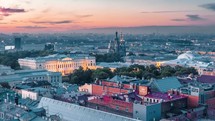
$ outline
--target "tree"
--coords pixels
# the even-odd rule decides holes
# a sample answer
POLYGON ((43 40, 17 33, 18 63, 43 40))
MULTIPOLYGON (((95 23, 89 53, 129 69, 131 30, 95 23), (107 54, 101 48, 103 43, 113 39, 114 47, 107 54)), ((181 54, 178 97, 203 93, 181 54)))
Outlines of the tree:
POLYGON ((188 68, 179 66, 174 67, 168 66, 163 66, 159 68, 153 65, 147 66, 137 65, 133 65, 129 67, 124 67, 118 68, 113 72, 108 68, 99 68, 95 70, 83 70, 83 68, 80 68, 74 71, 74 73, 69 76, 69 83, 82 85, 86 83, 90 83, 94 81, 96 78, 100 79, 104 79, 111 78, 116 75, 123 75, 127 76, 140 78, 144 77, 145 79, 149 79, 153 78, 157 79, 165 77, 175 76, 182 75, 194 74, 194 75, 198 74, 196 69, 191 67, 192 68, 188 68))
POLYGON ((94 80, 97 79, 107 79, 109 76, 107 73, 101 70, 98 69, 94 71, 92 75, 92 77, 94 80))
POLYGON ((96 62, 117 62, 122 61, 120 55, 119 55, 115 53, 108 53, 106 54, 102 54, 104 55, 98 54, 91 54, 96 57, 96 62))
POLYGON ((78 84, 82 85, 86 83, 89 83, 93 81, 91 77, 92 73, 92 71, 88 69, 87 70, 83 70, 83 69, 81 66, 80 68, 76 70, 71 74, 69 76, 69 83, 76 84, 78 84))
POLYGON ((10 89, 11 87, 8 82, 3 82, 1 83, 0 84, 3 88, 5 88, 10 89))
POLYGON ((13 52, 9 52, 5 51, 4 53, 0 53, 0 64, 2 65, 11 66, 11 68, 16 70, 20 69, 20 67, 18 63, 18 60, 19 58, 32 57, 45 56, 56 53, 53 51, 23 51, 13 52))

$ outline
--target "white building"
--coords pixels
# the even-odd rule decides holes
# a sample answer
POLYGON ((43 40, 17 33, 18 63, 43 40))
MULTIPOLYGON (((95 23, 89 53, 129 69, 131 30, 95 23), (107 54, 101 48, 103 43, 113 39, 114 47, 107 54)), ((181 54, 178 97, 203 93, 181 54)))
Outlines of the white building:
POLYGON ((146 65, 155 65, 156 63, 157 62, 153 60, 146 57, 136 56, 128 56, 124 57, 125 64, 126 63, 131 64, 146 65))
POLYGON ((24 99, 28 98, 32 100, 39 100, 43 97, 46 97, 53 98, 52 94, 51 94, 49 89, 44 88, 40 87, 34 87, 36 88, 22 89, 21 92, 22 99, 24 99))
POLYGON ((23 99, 30 98, 28 99, 37 100, 38 98, 38 93, 30 90, 21 90, 21 94, 23 99))
POLYGON ((83 69, 87 69, 87 68, 91 69, 95 69, 96 67, 96 61, 95 57, 94 57, 87 55, 79 55, 71 56, 55 54, 54 55, 50 55, 45 57, 29 58, 19 59, 18 60, 19 63, 21 68, 26 69, 44 69, 55 72, 60 72, 63 74, 61 75, 66 75, 72 73, 74 70, 80 68, 78 67, 83 67, 83 69))
POLYGON ((204 60, 203 56, 200 55, 190 51, 187 51, 187 52, 180 55, 179 55, 177 59, 173 60, 166 61, 160 62, 162 66, 163 65, 170 65, 174 66, 178 65, 186 67, 193 67, 197 69, 204 68, 206 68, 213 64, 212 62, 210 63, 205 62, 202 60, 204 60))
POLYGON ((45 80, 52 84, 53 85, 57 85, 62 82, 62 77, 61 73, 57 72, 52 72, 45 70, 21 70, 17 71, 14 71, 14 74, 8 75, 0 76, 0 82, 7 82, 12 85, 14 85, 21 82, 26 80, 41 81, 45 80))

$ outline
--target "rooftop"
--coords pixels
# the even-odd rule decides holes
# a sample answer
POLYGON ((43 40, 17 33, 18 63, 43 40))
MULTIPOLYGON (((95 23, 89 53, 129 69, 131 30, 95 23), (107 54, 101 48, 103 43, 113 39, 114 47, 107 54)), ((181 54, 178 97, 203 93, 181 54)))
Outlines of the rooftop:
POLYGON ((151 83, 154 84, 157 89, 161 92, 166 92, 171 89, 176 89, 182 86, 176 77, 168 77, 166 78, 155 80, 151 83))
POLYGON ((43 97, 40 102, 38 107, 46 107, 48 108, 47 112, 49 115, 60 114, 61 117, 62 115, 63 120, 78 121, 85 121, 87 118, 87 121, 138 121, 140 120, 125 117, 123 116, 118 115, 109 113, 102 111, 88 108, 80 106, 73 104, 60 101, 44 97, 43 97))
POLYGON ((202 75, 199 77, 197 77, 197 80, 202 83, 210 83, 215 84, 215 74, 214 76, 208 75, 202 75))
POLYGON ((159 93, 152 93, 145 96, 145 97, 150 98, 157 99, 161 99, 165 102, 166 102, 179 99, 185 98, 187 97, 179 95, 173 94, 175 95, 170 95, 167 93, 161 93, 157 92, 159 93))
POLYGON ((24 58, 24 59, 36 61, 46 61, 61 60, 67 60, 70 59, 68 60, 78 59, 76 60, 81 59, 91 59, 89 58, 95 59, 95 57, 87 55, 82 54, 78 54, 72 55, 73 54, 69 55, 59 54, 54 54, 52 55, 45 56, 43 57, 29 58, 30 57, 24 58))

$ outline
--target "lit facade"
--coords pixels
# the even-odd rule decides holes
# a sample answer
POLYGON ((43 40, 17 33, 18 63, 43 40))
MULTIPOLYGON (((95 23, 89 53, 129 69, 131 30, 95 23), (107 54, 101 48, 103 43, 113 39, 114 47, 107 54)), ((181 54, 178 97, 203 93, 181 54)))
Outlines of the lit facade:
POLYGON ((88 67, 88 69, 96 69, 96 62, 95 57, 89 56, 80 55, 72 57, 71 57, 64 55, 59 55, 55 54, 57 55, 52 55, 44 57, 34 58, 29 58, 19 59, 18 61, 20 65, 21 68, 26 69, 45 69, 49 71, 56 72, 60 72, 63 74, 61 75, 66 75, 72 73, 74 70, 80 68, 78 67, 82 67, 85 71, 88 67))

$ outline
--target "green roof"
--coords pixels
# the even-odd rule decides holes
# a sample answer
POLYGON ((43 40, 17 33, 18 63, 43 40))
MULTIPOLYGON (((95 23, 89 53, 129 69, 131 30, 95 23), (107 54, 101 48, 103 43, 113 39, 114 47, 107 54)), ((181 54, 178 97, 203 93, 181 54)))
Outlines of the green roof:
POLYGON ((166 78, 160 79, 153 81, 153 83, 157 89, 161 92, 166 92, 171 89, 176 89, 182 86, 176 77, 168 77, 166 78))

